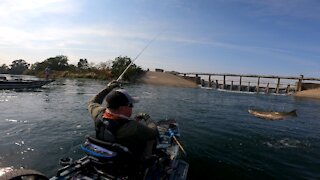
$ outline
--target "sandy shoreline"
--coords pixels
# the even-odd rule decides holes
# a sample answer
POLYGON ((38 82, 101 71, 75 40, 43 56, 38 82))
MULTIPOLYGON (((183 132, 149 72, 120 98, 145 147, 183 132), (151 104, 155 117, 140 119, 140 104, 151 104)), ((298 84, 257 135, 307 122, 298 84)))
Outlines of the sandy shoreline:
POLYGON ((167 86, 182 87, 186 87, 193 88, 198 87, 196 83, 192 81, 185 79, 182 77, 170 73, 160 72, 154 72, 148 71, 140 78, 139 78, 137 82, 140 83, 156 85, 167 86))
POLYGON ((293 95, 293 96, 298 97, 303 97, 316 99, 320 99, 320 88, 316 89, 306 90, 299 92, 298 92, 294 94, 293 95))

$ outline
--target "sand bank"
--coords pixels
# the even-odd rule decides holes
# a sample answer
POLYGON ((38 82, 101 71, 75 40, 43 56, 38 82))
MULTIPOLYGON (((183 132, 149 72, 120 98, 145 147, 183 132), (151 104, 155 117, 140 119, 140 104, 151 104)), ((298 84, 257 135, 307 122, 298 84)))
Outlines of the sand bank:
POLYGON ((299 92, 298 92, 294 94, 292 94, 296 97, 302 97, 313 98, 320 99, 320 88, 316 89, 306 90, 299 92))
POLYGON ((138 82, 147 84, 158 85, 170 86, 179 87, 192 87, 190 88, 198 87, 196 83, 192 81, 185 79, 182 77, 170 73, 160 72, 155 72, 147 71, 143 76, 138 79, 138 82))

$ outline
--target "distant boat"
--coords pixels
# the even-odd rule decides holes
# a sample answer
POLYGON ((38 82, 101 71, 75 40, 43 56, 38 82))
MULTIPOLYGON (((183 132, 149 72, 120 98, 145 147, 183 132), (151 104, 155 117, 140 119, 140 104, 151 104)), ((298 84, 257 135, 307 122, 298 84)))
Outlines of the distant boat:
POLYGON ((293 110, 289 112, 283 112, 271 111, 267 111, 259 110, 249 109, 248 112, 253 115, 259 118, 270 120, 281 120, 290 117, 296 117, 297 115, 296 110, 293 110))
POLYGON ((30 89, 39 88, 54 81, 55 80, 24 80, 20 78, 13 79, 9 79, 8 81, 7 77, 0 77, 0 89, 30 89))

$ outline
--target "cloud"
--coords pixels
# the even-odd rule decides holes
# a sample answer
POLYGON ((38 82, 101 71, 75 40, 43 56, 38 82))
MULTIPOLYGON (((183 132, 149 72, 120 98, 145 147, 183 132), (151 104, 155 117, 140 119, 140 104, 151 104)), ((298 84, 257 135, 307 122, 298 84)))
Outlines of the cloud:
POLYGON ((75 13, 79 7, 76 5, 81 3, 74 4, 69 0, 44 0, 46 1, 40 0, 2 0, 0 6, 0 22, 13 25, 24 25, 24 23, 30 23, 29 20, 30 18, 41 17, 48 14, 66 14, 75 13))
POLYGON ((123 40, 134 39, 139 39, 145 41, 152 39, 150 35, 140 32, 133 32, 115 28, 108 25, 98 25, 89 27, 78 25, 77 26, 67 27, 69 26, 59 27, 55 26, 43 27, 33 31, 27 31, 23 29, 18 29, 11 27, 0 27, 0 32, 2 32, 0 35, 0 48, 8 48, 12 47, 29 48, 31 49, 36 48, 44 49, 57 48, 76 48, 83 45, 89 46, 96 46, 100 45, 105 46, 105 45, 112 46, 115 48, 119 47, 119 42, 124 43, 123 40))
POLYGON ((57 26, 53 25, 40 27, 34 30, 28 30, 6 26, 0 26, 0 40, 1 58, 8 59, 6 63, 10 63, 12 59, 21 58, 27 58, 27 60, 38 61, 40 59, 36 57, 42 56, 41 60, 59 54, 63 54, 70 57, 72 61, 85 57, 91 60, 101 61, 113 58, 120 55, 127 55, 130 57, 135 57, 148 42, 153 38, 154 34, 145 33, 121 28, 107 24, 98 24, 90 26, 86 26, 80 24, 71 26, 65 25, 57 26), (19 51, 19 55, 12 53, 19 51), (35 54, 33 58, 31 54, 35 54))
POLYGON ((60 38, 64 38, 64 34, 58 34, 57 29, 62 27, 52 22, 47 19, 49 17, 64 16, 67 14, 73 14, 79 10, 79 3, 75 4, 72 4, 72 1, 62 0, 2 0, 0 4, 0 44, 1 48, 20 47, 31 48, 40 41, 45 42, 45 41, 49 42, 60 38))

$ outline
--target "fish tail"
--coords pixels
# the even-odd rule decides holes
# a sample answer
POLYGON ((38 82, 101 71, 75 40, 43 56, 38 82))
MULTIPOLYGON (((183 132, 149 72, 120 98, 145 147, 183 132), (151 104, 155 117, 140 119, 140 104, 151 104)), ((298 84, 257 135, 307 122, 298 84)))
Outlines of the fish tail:
POLYGON ((289 114, 293 116, 297 116, 297 112, 296 114, 297 109, 295 109, 289 112, 289 114))

